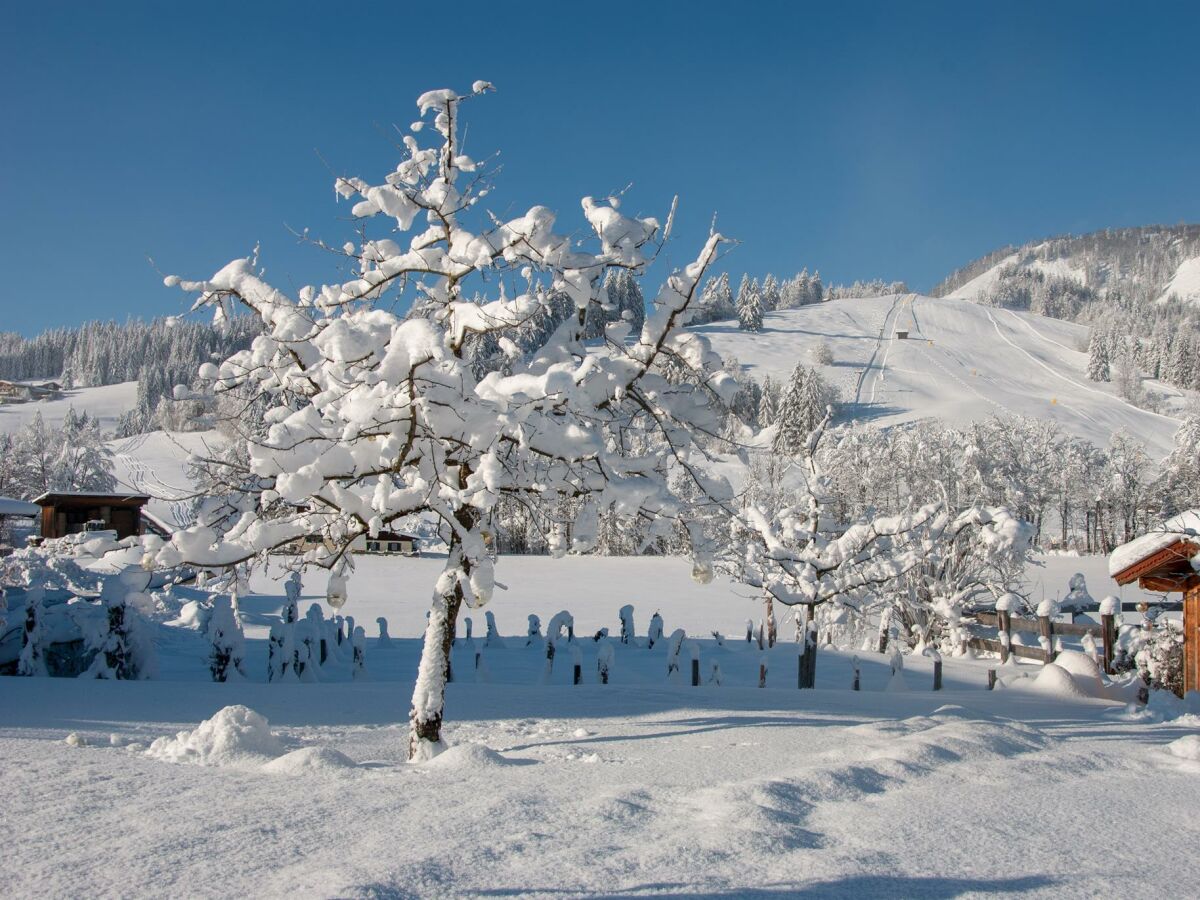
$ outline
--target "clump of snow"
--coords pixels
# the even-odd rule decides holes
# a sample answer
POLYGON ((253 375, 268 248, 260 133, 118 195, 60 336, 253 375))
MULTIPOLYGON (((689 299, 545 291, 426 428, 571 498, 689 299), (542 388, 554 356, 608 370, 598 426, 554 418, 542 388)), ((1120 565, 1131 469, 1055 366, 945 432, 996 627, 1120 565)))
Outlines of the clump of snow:
POLYGON ((448 748, 441 752, 424 764, 429 768, 452 770, 466 770, 480 768, 514 765, 514 761, 510 760, 493 750, 483 745, 475 743, 461 743, 448 748))
POLYGON ((1044 666, 1042 670, 1032 681, 1031 687, 1037 691, 1065 698, 1080 698, 1088 696, 1078 685, 1068 670, 1055 663, 1051 663, 1044 666))
POLYGON ((1182 737, 1168 744, 1165 749, 1174 756, 1188 760, 1200 762, 1200 735, 1193 734, 1182 737))
POLYGON ((1106 698, 1107 694, 1099 667, 1095 661, 1085 653, 1072 650, 1067 650, 1059 652, 1055 661, 1056 666, 1066 670, 1071 676, 1077 688, 1090 697, 1106 698))
POLYGON ((1118 597, 1111 595, 1107 595, 1100 603, 1099 611, 1101 615, 1117 615, 1120 611, 1120 601, 1118 597))
POLYGON ((325 771, 341 771, 356 768, 357 764, 343 753, 332 748, 319 746, 311 746, 294 750, 264 764, 262 770, 273 774, 294 775, 302 775, 325 771))
POLYGON ((77 747, 85 746, 87 742, 77 733, 73 732, 68 734, 64 741, 68 746, 77 747))
POLYGON ((162 761, 218 766, 260 761, 265 758, 273 758, 284 754, 283 746, 270 730, 268 720, 260 714, 242 705, 226 706, 192 731, 179 731, 175 737, 164 737, 156 739, 145 754, 162 761))

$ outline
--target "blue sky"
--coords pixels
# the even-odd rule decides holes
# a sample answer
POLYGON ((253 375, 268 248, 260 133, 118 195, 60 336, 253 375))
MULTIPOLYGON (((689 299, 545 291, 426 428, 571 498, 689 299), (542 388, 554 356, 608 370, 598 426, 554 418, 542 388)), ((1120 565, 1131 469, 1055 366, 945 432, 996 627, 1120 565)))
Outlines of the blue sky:
POLYGON ((503 166, 491 201, 502 215, 544 203, 574 228, 581 195, 605 195, 633 183, 624 208, 659 215, 680 194, 680 226, 665 262, 686 262, 717 213, 719 228, 742 242, 725 261, 730 271, 786 275, 806 266, 835 281, 880 277, 927 289, 951 270, 1004 243, 1104 227, 1200 220, 1200 97, 1193 57, 1200 3, 845 3, 449 4, 217 3, 6 4, 0 36, 0 272, 0 329, 25 332, 92 319, 178 313, 187 299, 162 287, 158 271, 200 278, 260 243, 267 273, 282 287, 339 279, 327 256, 296 244, 287 225, 339 242, 350 236, 346 204, 334 204, 331 171, 378 179, 395 165, 391 125, 411 122, 418 93, 490 79, 500 91, 469 111, 469 149, 478 156, 500 149, 503 166))

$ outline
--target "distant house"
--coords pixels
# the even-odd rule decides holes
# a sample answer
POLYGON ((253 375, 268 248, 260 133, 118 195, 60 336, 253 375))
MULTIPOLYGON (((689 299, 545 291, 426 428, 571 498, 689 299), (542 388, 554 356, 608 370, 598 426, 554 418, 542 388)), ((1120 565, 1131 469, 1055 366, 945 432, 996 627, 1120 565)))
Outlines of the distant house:
POLYGON ((351 552, 358 553, 390 555, 419 556, 419 539, 414 536, 398 532, 387 531, 381 530, 376 537, 360 536, 351 543, 351 552))
POLYGON ((143 534, 142 508, 150 499, 147 495, 91 492, 48 492, 34 499, 34 503, 41 508, 41 537, 46 538, 60 538, 70 534, 99 529, 116 531, 118 539, 143 534))
POLYGON ((901 340, 906 340, 910 333, 906 330, 896 330, 895 335, 896 339, 901 340))
POLYGON ((1161 527, 1115 549, 1109 559, 1109 573, 1121 586, 1136 581, 1147 591, 1169 593, 1182 592, 1184 599, 1183 621, 1184 631, 1184 692, 1200 689, 1200 567, 1200 508, 1183 513, 1166 522, 1161 527))

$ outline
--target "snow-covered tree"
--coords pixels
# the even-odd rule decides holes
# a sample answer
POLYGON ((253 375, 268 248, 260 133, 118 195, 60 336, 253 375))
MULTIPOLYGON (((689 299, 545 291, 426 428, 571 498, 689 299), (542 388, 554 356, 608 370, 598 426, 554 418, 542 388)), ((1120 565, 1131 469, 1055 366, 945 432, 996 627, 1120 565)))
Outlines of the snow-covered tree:
POLYGON ((211 647, 209 666, 214 682, 224 682, 236 675, 245 676, 243 664, 244 656, 244 637, 230 598, 225 596, 214 596, 206 631, 211 647))
POLYGON ((340 569, 351 542, 419 512, 437 517, 449 553, 435 588, 412 703, 409 755, 421 759, 439 751, 450 643, 460 607, 486 604, 493 590, 493 559, 483 538, 502 496, 522 502, 555 555, 593 546, 601 510, 673 526, 682 510, 670 476, 678 472, 715 491, 696 467, 703 455, 694 435, 716 434, 721 420, 710 399, 737 389, 703 338, 683 330, 722 237, 710 235, 695 262, 667 277, 636 337, 620 322, 609 327, 603 352, 590 350, 582 341, 587 311, 605 300, 604 279, 610 269, 642 275, 672 224, 624 216, 613 201, 582 200, 593 248, 554 230, 555 214, 540 205, 510 220, 477 215, 488 184, 486 166, 466 155, 458 137, 463 105, 491 87, 479 81, 468 96, 449 90, 429 91, 417 100, 422 119, 404 139, 405 158, 381 183, 339 177, 335 186, 364 228, 362 241, 337 251, 358 266, 358 276, 345 283, 301 290, 294 299, 266 282, 252 259, 236 260, 205 281, 167 280, 199 295, 198 303, 227 313, 238 303, 260 319, 264 330, 250 349, 200 372, 217 393, 238 390, 264 399, 266 430, 241 435, 258 488, 234 494, 219 517, 204 515, 157 553, 159 564, 232 565, 304 536, 320 535, 324 542, 305 556, 308 564, 340 569), (477 378, 462 351, 468 337, 493 335, 506 357, 505 367, 477 378), (571 312, 558 326, 522 349, 520 327, 562 297, 571 312), (659 373, 667 358, 687 365, 697 378, 676 385, 659 373), (391 311, 396 301, 412 301, 414 312, 403 318, 391 311), (375 216, 388 220, 385 236, 368 234, 375 216), (417 134, 427 123, 438 136, 424 147, 417 134))
POLYGON ((773 441, 773 451, 779 454, 794 455, 804 450, 811 434, 823 420, 832 401, 831 392, 816 370, 799 363, 794 369, 788 386, 782 397, 775 419, 777 429, 773 441))
POLYGON ((1087 377, 1092 381, 1101 382, 1107 382, 1111 379, 1110 358, 1106 336, 1097 329, 1093 329, 1088 348, 1088 358, 1086 370, 1087 377))
POLYGON ((764 313, 760 287, 757 280, 749 280, 744 276, 736 300, 737 314, 740 327, 745 331, 758 332, 762 330, 764 313))
POLYGON ((41 588, 33 588, 27 592, 22 632, 22 648, 18 661, 17 674, 21 676, 44 676, 48 675, 46 667, 44 640, 41 623, 44 592, 41 588))

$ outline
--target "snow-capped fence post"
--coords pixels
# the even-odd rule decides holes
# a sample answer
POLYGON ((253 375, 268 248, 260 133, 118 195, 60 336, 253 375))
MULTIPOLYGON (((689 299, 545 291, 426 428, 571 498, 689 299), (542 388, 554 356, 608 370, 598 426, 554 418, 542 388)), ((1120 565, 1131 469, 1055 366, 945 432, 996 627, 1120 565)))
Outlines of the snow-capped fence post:
POLYGON ((485 611, 486 633, 484 641, 484 646, 490 646, 499 641, 499 635, 493 611, 485 611))
POLYGON ((759 667, 759 688, 765 688, 767 676, 767 658, 765 654, 760 656, 759 667))
POLYGON ((1104 671, 1108 674, 1112 674, 1114 670, 1115 653, 1117 632, 1116 623, 1116 615, 1120 608, 1120 601, 1115 596, 1108 596, 1101 602, 1100 607, 1104 661, 1104 671))
POLYGON ((351 640, 353 651, 353 664, 352 675, 354 680, 360 680, 366 678, 365 661, 365 631, 360 625, 354 628, 351 640))
POLYGON ((997 673, 995 669, 987 669, 988 681, 988 690, 990 691, 994 690, 997 680, 997 673))
POLYGON ((390 636, 388 630, 388 624, 385 617, 378 617, 376 620, 379 630, 378 639, 378 645, 382 647, 390 645, 390 636))
POLYGON ((582 681, 582 651, 577 644, 571 642, 570 647, 573 665, 573 685, 580 685, 582 681))
MULTIPOLYGON (((548 684, 551 678, 557 642, 560 637, 564 627, 569 627, 573 632, 573 618, 569 612, 561 611, 553 616, 546 629, 545 646, 546 662, 543 677, 543 683, 548 684)), ((530 628, 534 625, 535 616, 530 616, 530 628)), ((534 637, 531 632, 530 641, 534 637)))
POLYGON ((628 604, 621 607, 619 611, 619 616, 621 624, 621 633, 620 640, 622 644, 629 644, 633 642, 635 636, 634 619, 634 607, 628 604))
POLYGON ((1049 615, 1038 615, 1039 637, 1039 642, 1043 650, 1045 663, 1053 662, 1056 657, 1053 635, 1053 624, 1049 615))
POLYGON ((471 617, 464 617, 465 631, 465 640, 469 642, 472 640, 473 634, 473 622, 471 617))
POLYGON ((852 659, 853 674, 852 691, 860 691, 861 687, 860 676, 860 663, 859 658, 855 655, 852 659))
POLYGON ((668 642, 668 665, 667 676, 669 681, 674 676, 678 677, 679 669, 679 656, 683 642, 686 636, 684 629, 676 629, 671 635, 668 642))
POLYGON ((603 685, 608 685, 614 657, 612 642, 605 640, 600 645, 597 656, 597 670, 599 683, 603 685))
POLYGON ((661 615, 656 611, 651 617, 648 630, 648 638, 647 649, 652 649, 655 643, 662 639, 664 627, 661 615))
POLYGON ((751 643, 753 639, 753 624, 752 620, 748 618, 746 621, 746 637, 745 639, 747 643, 751 643))
POLYGON ((1000 660, 1002 665, 1008 662, 1012 640, 1011 608, 1012 600, 1012 595, 1006 594, 996 601, 997 622, 1000 644, 1000 660))
POLYGON ((692 687, 700 686, 700 650, 698 642, 694 641, 690 641, 692 687))

